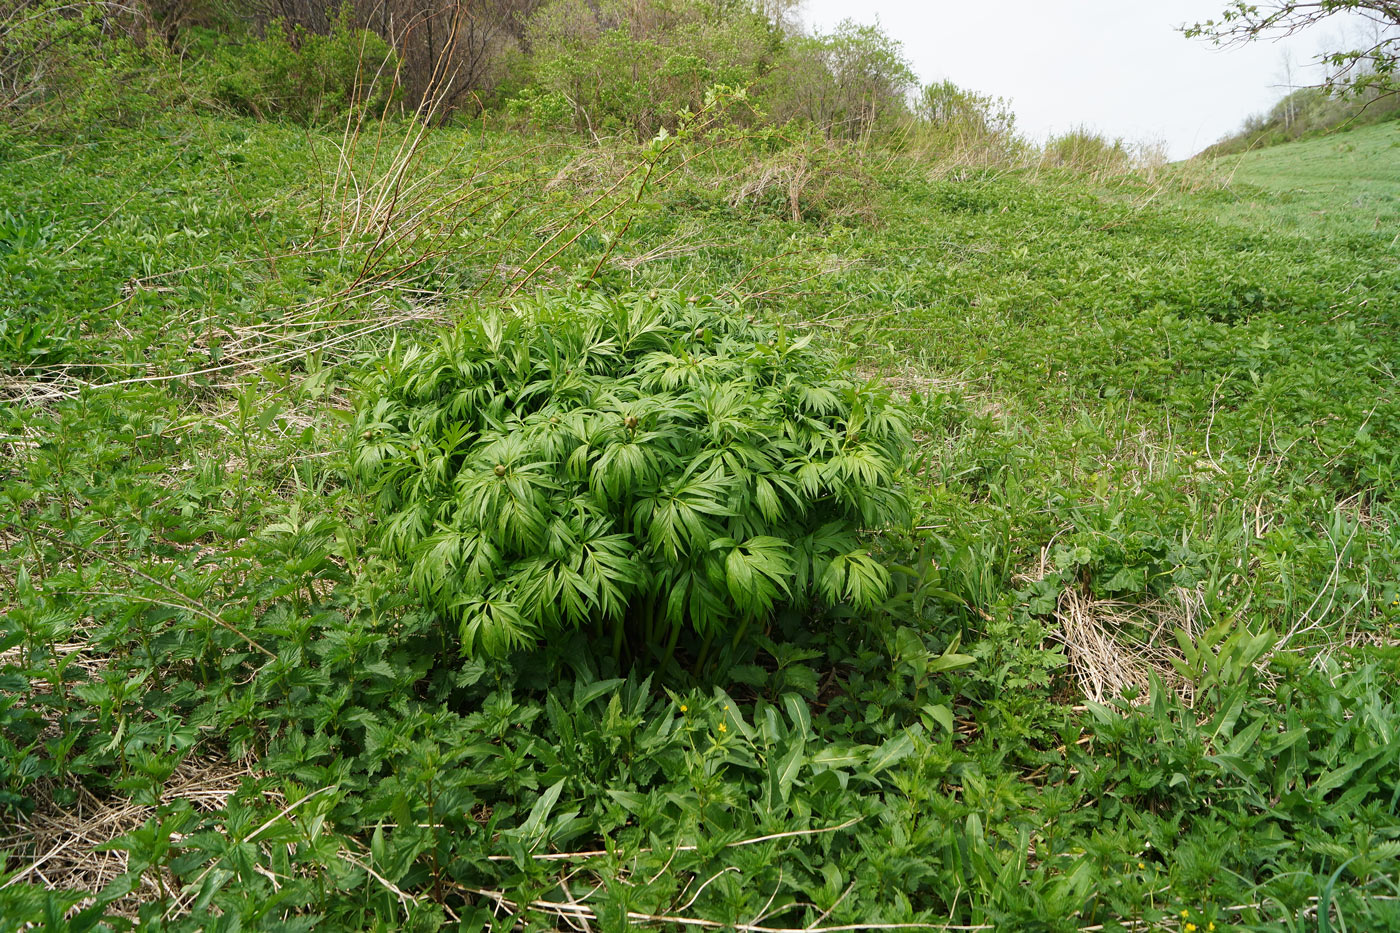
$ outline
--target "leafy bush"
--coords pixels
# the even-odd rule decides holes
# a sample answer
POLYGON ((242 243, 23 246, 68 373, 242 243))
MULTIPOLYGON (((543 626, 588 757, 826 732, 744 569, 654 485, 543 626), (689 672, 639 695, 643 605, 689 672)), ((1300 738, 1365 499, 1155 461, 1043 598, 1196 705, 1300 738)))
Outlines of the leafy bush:
POLYGON ((573 122, 573 109, 566 95, 559 92, 544 92, 532 87, 527 87, 506 103, 506 110, 511 116, 525 120, 538 129, 561 129, 571 127, 573 122))
POLYGON ((354 426, 353 473, 379 497, 381 547, 411 563, 412 578, 427 601, 459 623, 462 651, 498 654, 566 629, 593 625, 598 636, 609 626, 614 655, 663 649, 668 661, 683 631, 701 637, 700 663, 718 635, 740 642, 745 632, 784 609, 807 613, 813 602, 870 607, 887 594, 888 573, 861 544, 860 534, 907 514, 899 477, 909 435, 901 412, 883 392, 842 375, 835 358, 781 329, 758 325, 718 304, 635 298, 594 300, 577 309, 557 299, 465 324, 432 347, 413 347, 390 358, 371 381, 354 426))
POLYGON ((844 20, 829 34, 792 37, 784 48, 785 57, 763 95, 776 119, 808 122, 832 138, 860 139, 873 132, 893 130, 896 119, 908 115, 907 96, 917 85, 917 78, 899 42, 875 27, 844 20))
POLYGON ((0 114, 18 116, 35 125, 51 124, 90 132, 97 123, 134 123, 168 105, 179 93, 162 69, 169 67, 171 57, 162 44, 146 41, 141 27, 143 18, 95 1, 34 0, 5 15, 0 24, 0 114))
POLYGON ((752 86, 771 66, 772 51, 779 38, 772 23, 761 14, 715 0, 702 0, 586 3, 581 0, 559 0, 544 7, 531 21, 529 29, 533 86, 526 89, 525 107, 550 124, 558 120, 557 102, 569 103, 569 116, 580 131, 614 133, 629 130, 646 139, 662 128, 674 129, 679 111, 702 109, 708 87, 718 84, 736 87, 752 86), (548 104, 542 112, 534 101, 548 104))
POLYGON ((1085 173, 1095 173, 1102 172, 1115 173, 1128 170, 1132 163, 1131 155, 1120 139, 1110 140, 1095 132, 1082 126, 1048 140, 1043 151, 1043 159, 1046 164, 1085 173))
POLYGON ((394 55, 388 44, 374 33, 355 27, 346 8, 326 36, 298 27, 273 22, 264 38, 240 44, 231 44, 210 33, 199 43, 209 62, 209 93, 216 101, 238 112, 266 119, 282 117, 301 122, 314 122, 324 116, 340 114, 355 105, 383 106, 394 92, 394 55))
POLYGON ((949 79, 924 86, 915 105, 915 113, 924 123, 937 127, 980 134, 1000 135, 1013 133, 1015 125, 1015 116, 1008 101, 1003 98, 978 93, 958 86, 949 79))

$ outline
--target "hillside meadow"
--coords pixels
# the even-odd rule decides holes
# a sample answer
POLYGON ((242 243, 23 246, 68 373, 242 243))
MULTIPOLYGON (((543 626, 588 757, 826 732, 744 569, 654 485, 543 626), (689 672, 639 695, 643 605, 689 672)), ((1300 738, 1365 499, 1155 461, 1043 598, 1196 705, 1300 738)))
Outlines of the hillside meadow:
POLYGON ((644 143, 532 129, 494 113, 429 125, 395 117, 302 125, 197 108, 46 133, 0 123, 0 575, 5 599, 0 661, 0 929, 305 930, 563 929, 904 930, 1380 930, 1400 927, 1400 570, 1400 395, 1400 139, 1393 123, 1203 163, 1147 168, 923 147, 918 136, 854 143, 725 122, 733 93, 644 143))

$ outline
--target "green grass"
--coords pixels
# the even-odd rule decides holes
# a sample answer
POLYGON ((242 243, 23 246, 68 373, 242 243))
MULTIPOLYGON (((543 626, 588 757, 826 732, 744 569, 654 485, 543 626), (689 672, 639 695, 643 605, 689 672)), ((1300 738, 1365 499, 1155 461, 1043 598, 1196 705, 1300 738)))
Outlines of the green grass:
POLYGON ((1395 240, 1400 221, 1400 122, 1391 122, 1218 159, 1220 170, 1229 172, 1237 183, 1263 188, 1273 196, 1262 201, 1246 197, 1238 219, 1249 224, 1276 224, 1289 231, 1340 238, 1349 236, 1374 240, 1377 248, 1400 257, 1400 241, 1395 240))
POLYGON ((169 929, 432 929, 458 923, 552 928, 576 898, 608 928, 659 915, 785 927, 904 922, 1023 929, 1314 929, 1321 903, 1335 929, 1388 929, 1395 925, 1400 823, 1395 800, 1400 552, 1395 496, 1400 454, 1396 129, 1390 125, 1250 154, 1226 186, 985 169, 951 171, 886 152, 801 150, 823 181, 800 189, 740 189, 798 157, 778 143, 678 144, 661 155, 466 125, 431 131, 401 197, 380 199, 372 133, 351 155, 358 190, 337 167, 341 136, 242 120, 174 115, 157 125, 51 140, 0 130, 0 359, 4 359, 3 672, 0 684, 1 929, 105 889, 96 912, 169 929), (348 479, 346 422, 389 341, 434 340, 433 329, 544 289, 561 302, 580 292, 706 295, 819 340, 907 396, 918 443, 913 526, 869 538, 895 572, 892 598, 877 610, 778 621, 716 681, 629 674, 578 636, 496 663, 445 656, 403 566, 374 548, 375 504, 348 479), (644 190, 615 182, 650 158, 657 164, 644 190))

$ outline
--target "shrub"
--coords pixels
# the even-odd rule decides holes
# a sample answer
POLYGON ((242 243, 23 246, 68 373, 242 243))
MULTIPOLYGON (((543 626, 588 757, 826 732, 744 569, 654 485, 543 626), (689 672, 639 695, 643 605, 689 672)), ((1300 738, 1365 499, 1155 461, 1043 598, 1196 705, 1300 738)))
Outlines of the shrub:
POLYGON ((720 0, 642 0, 638 2, 559 0, 544 7, 530 22, 529 35, 534 99, 569 102, 569 115, 578 130, 595 133, 631 133, 641 140, 652 137, 660 128, 676 129, 681 111, 702 109, 710 86, 749 87, 768 71, 779 38, 772 23, 759 12, 720 0))
POLYGON ((208 32, 198 44, 209 60, 209 92, 214 99, 236 111, 263 119, 282 118, 313 123, 324 117, 342 114, 355 105, 383 106, 393 92, 395 72, 391 47, 374 33, 354 27, 346 7, 327 36, 273 22, 264 38, 241 44, 230 44, 208 32))
POLYGON ((1114 174, 1128 171, 1132 166, 1132 156, 1120 139, 1110 140, 1095 132, 1082 126, 1047 140, 1043 152, 1043 161, 1048 165, 1085 173, 1105 173, 1114 174))
POLYGON ((608 638, 615 658, 653 653, 668 663, 683 632, 701 641, 697 663, 703 663, 717 637, 739 644, 746 633, 784 609, 809 614, 815 604, 869 607, 886 596, 888 574, 860 542, 862 534, 908 514, 899 477, 909 438, 903 414, 883 391, 844 376, 836 358, 784 330, 754 323, 718 304, 633 297, 593 300, 578 309, 556 299, 464 324, 431 347, 413 347, 391 356, 370 380, 355 422, 352 474, 378 498, 378 545, 406 562, 425 601, 458 624, 462 652, 499 654, 566 630, 591 626, 594 636, 608 638))
POLYGON ((169 55, 161 44, 142 41, 141 19, 124 10, 118 16, 111 5, 90 0, 35 0, 0 16, 0 115, 15 115, 39 125, 46 121, 90 132, 99 123, 134 123, 155 112, 179 94, 164 77, 169 55))
POLYGON ((794 37, 787 45, 781 66, 775 69, 763 96, 777 121, 796 120, 811 123, 832 138, 860 139, 874 133, 891 131, 908 112, 907 97, 918 81, 900 43, 874 26, 860 25, 846 19, 830 34, 794 37))
POLYGON ((550 130, 565 129, 571 127, 573 122, 573 109, 566 95, 558 92, 542 92, 535 88, 529 86, 507 102, 506 110, 511 116, 528 121, 535 129, 550 130))

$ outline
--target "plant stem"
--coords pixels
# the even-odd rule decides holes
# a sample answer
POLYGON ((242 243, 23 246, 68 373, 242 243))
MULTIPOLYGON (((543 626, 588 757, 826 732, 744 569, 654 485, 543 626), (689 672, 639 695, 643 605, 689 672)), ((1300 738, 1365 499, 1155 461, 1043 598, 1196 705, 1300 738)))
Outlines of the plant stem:
POLYGON ((692 670, 692 674, 698 677, 706 661, 707 661, 713 638, 713 631, 706 634, 700 651, 695 664, 692 670))
POLYGON ((663 659, 660 666, 660 669, 663 675, 671 663, 681 630, 681 623, 678 621, 671 625, 670 635, 663 659))

